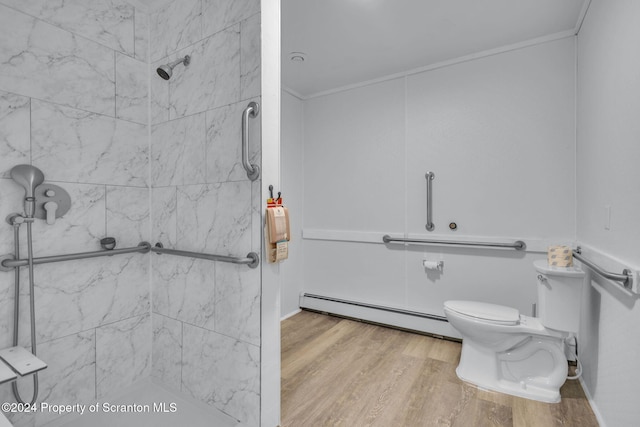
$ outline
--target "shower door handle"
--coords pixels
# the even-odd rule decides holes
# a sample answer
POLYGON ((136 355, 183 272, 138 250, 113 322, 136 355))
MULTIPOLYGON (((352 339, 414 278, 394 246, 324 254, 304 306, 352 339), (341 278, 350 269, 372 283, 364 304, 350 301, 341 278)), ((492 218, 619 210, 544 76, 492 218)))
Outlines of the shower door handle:
POLYGON ((434 225, 432 219, 432 182, 435 176, 433 172, 427 172, 425 176, 426 180, 426 204, 427 222, 425 227, 427 231, 434 231, 434 225))
POLYGON ((242 164, 247 173, 248 178, 252 181, 255 181, 260 176, 260 170, 259 165, 251 164, 249 160, 249 118, 254 118, 258 116, 259 112, 259 105, 255 102, 250 102, 244 110, 242 114, 242 164))

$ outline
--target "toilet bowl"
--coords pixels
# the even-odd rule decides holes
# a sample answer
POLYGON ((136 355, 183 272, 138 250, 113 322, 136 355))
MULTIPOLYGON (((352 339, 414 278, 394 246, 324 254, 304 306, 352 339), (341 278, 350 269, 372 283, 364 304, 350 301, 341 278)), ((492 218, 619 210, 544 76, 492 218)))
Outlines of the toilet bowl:
POLYGON ((584 273, 576 268, 560 269, 556 267, 548 267, 546 261, 536 261, 534 265, 538 273, 538 299, 542 304, 539 318, 522 315, 517 309, 488 303, 472 301, 445 301, 444 311, 449 323, 463 336, 462 349, 460 362, 456 370, 458 377, 481 388, 544 402, 555 403, 560 401, 560 389, 567 377, 568 365, 565 353, 565 340, 577 333, 584 273))

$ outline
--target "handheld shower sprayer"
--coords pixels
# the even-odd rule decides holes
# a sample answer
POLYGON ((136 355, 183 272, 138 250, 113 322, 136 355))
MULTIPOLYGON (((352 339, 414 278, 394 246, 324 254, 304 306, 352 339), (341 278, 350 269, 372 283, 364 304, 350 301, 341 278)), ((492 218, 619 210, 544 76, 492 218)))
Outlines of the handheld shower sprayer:
POLYGON ((169 80, 171 77, 173 68, 182 63, 187 67, 190 63, 190 56, 186 54, 186 56, 168 64, 163 65, 157 68, 157 72, 160 77, 165 80, 169 80))
POLYGON ((44 175, 42 171, 35 167, 30 165, 17 165, 11 169, 10 174, 11 178, 25 189, 25 195, 24 204, 25 216, 28 218, 33 218, 35 211, 35 200, 34 193, 36 188, 44 182, 44 175))

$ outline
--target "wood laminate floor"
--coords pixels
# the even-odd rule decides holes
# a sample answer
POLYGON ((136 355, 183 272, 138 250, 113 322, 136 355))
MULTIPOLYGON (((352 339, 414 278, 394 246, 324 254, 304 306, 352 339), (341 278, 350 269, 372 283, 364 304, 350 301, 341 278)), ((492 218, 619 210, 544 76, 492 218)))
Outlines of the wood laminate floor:
POLYGON ((393 427, 444 426, 474 427, 478 426, 533 427, 573 426, 588 427, 599 426, 578 381, 567 381, 561 390, 562 402, 557 404, 547 404, 493 392, 480 390, 459 380, 454 372, 459 361, 461 345, 458 343, 308 311, 304 311, 282 322, 282 427, 344 426, 348 427, 369 426, 393 427))

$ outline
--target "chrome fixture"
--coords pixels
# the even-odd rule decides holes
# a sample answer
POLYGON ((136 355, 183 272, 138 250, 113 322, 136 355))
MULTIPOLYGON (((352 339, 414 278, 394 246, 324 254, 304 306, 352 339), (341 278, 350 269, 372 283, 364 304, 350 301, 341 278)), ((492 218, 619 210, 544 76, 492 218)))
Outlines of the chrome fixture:
POLYGON ((214 261, 218 261, 236 264, 246 265, 251 268, 256 268, 259 264, 259 257, 257 253, 253 252, 248 253, 246 257, 238 257, 203 253, 164 248, 162 243, 159 242, 150 250, 158 254, 165 254, 189 257, 214 261))
POLYGON ((249 160, 249 150, 248 146, 249 142, 249 129, 248 118, 256 118, 259 113, 259 105, 255 102, 250 102, 244 110, 242 114, 242 164, 247 173, 248 178, 252 181, 255 181, 260 175, 260 170, 259 165, 251 164, 249 160))
POLYGON ((37 187, 44 182, 44 175, 41 170, 33 166, 24 164, 22 165, 18 165, 12 168, 10 172, 11 178, 25 189, 24 209, 26 218, 33 218, 35 211, 35 199, 34 195, 36 187, 37 187))
POLYGON ((433 214, 432 211, 432 182, 435 176, 434 172, 427 172, 425 176, 426 180, 426 200, 427 222, 425 227, 427 231, 434 231, 434 225, 432 219, 433 214))
MULTIPOLYGON (((33 258, 33 265, 60 262, 106 256, 111 256, 119 254, 138 253, 148 253, 151 249, 151 245, 147 242, 140 242, 137 247, 133 247, 118 249, 112 249, 104 248, 103 250, 88 252, 76 253, 33 258)), ((27 259, 16 259, 10 256, 6 256, 0 259, 0 271, 9 271, 14 268, 18 268, 29 264, 27 259)))
POLYGON ((171 77, 173 68, 182 63, 187 67, 190 63, 190 56, 186 54, 186 56, 168 64, 163 65, 157 68, 157 72, 160 77, 165 80, 169 80, 171 77))
POLYGON ((603 269, 589 260, 585 258, 582 254, 582 250, 579 245, 576 250, 573 250, 573 257, 575 258, 601 276, 610 280, 616 281, 621 283, 624 288, 628 290, 632 290, 633 284, 633 271, 628 269, 623 269, 622 274, 614 273, 610 272, 603 269))
MULTIPOLYGON (((11 169, 10 174, 11 178, 25 189, 24 210, 24 218, 17 214, 9 215, 10 222, 14 229, 14 243, 15 257, 19 259, 20 253, 19 240, 20 242, 19 228, 23 222, 27 224, 27 255, 26 264, 28 268, 30 313, 31 352, 35 357, 37 354, 37 346, 35 323, 35 304, 34 265, 32 229, 34 218, 36 200, 34 196, 36 188, 44 182, 44 175, 40 169, 30 165, 17 165, 11 169)), ((13 347, 18 346, 18 327, 20 300, 20 270, 16 267, 14 282, 15 287, 14 306, 14 324, 13 347)), ((38 373, 33 373, 33 393, 30 406, 34 405, 37 400, 39 389, 38 373)), ((19 394, 16 381, 12 385, 13 393, 18 403, 26 403, 19 394)))
POLYGON ((455 241, 441 240, 427 239, 429 240, 421 239, 395 238, 385 234, 381 240, 385 243, 404 243, 423 244, 446 245, 460 246, 479 247, 485 247, 506 248, 520 250, 526 250, 526 245, 524 241, 518 240, 512 243, 483 242, 467 241, 455 241))

